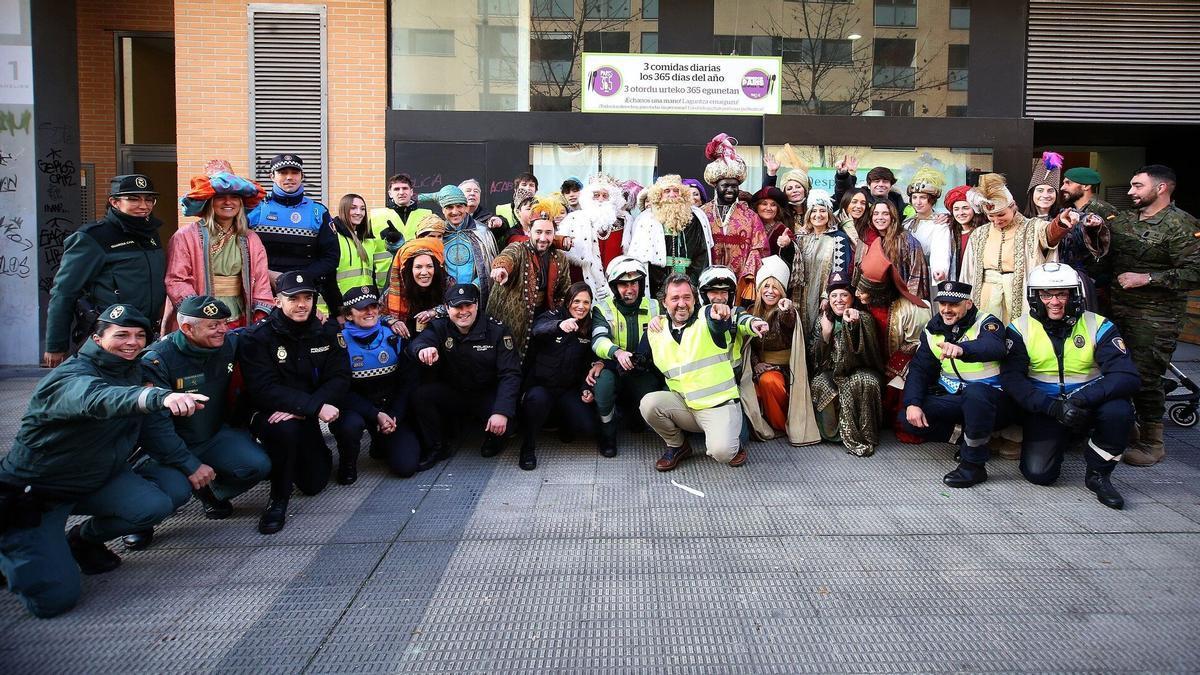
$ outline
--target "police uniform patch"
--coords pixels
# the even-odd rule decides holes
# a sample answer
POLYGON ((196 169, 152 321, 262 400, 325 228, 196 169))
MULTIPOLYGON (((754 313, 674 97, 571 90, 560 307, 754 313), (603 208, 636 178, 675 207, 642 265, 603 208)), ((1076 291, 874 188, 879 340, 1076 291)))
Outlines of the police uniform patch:
POLYGON ((299 212, 292 212, 289 218, 293 224, 299 224, 303 218, 299 212))
POLYGON ((112 320, 119 319, 124 313, 126 309, 122 306, 118 305, 112 309, 109 313, 108 318, 112 320))
POLYGON ((514 349, 514 341, 513 336, 507 335, 503 339, 503 343, 506 349, 510 350, 514 349))
POLYGON ((210 317, 215 315, 219 312, 219 308, 213 303, 207 303, 202 310, 205 315, 210 317))
POLYGON ((953 286, 951 282, 946 282, 942 287, 943 292, 944 291, 951 291, 953 290, 953 286))
POLYGON ((232 373, 234 368, 234 366, 233 362, 231 362, 227 364, 227 373, 232 373))
POLYGON ((367 286, 362 286, 360 290, 362 294, 367 295, 371 294, 370 292, 370 288, 367 286))
POLYGON ((452 349, 454 346, 454 341, 452 337, 447 337, 445 341, 444 345, 446 349, 452 349))
POLYGON ((277 359, 281 362, 287 360, 287 351, 284 346, 279 346, 276 353, 277 359))
POLYGON ((1014 343, 1012 339, 1006 339, 1005 342, 1007 351, 1011 351, 1012 348, 1014 343))
POLYGON ((139 188, 139 189, 143 189, 147 187, 147 180, 143 177, 139 176, 134 179, 135 186, 139 188))
POLYGON ((984 324, 984 329, 990 332, 994 332, 998 331, 1000 327, 999 323, 995 322, 988 322, 984 324))
POLYGON ((296 277, 296 282, 299 283, 303 283, 304 279, 302 275, 297 274, 296 277))
POLYGON ((357 355, 352 357, 352 368, 362 368, 364 364, 364 358, 357 355))
POLYGON ((341 348, 346 349, 347 347, 344 336, 340 331, 337 335, 337 340, 341 348))
POLYGON ((1086 340, 1083 335, 1078 335, 1074 337, 1073 343, 1076 348, 1082 348, 1086 345, 1086 340))
POLYGON ((1123 354, 1128 353, 1124 342, 1121 337, 1117 337, 1112 339, 1112 344, 1123 354))
POLYGON ((378 359, 381 364, 386 364, 390 359, 389 353, 385 350, 381 350, 378 356, 378 359))

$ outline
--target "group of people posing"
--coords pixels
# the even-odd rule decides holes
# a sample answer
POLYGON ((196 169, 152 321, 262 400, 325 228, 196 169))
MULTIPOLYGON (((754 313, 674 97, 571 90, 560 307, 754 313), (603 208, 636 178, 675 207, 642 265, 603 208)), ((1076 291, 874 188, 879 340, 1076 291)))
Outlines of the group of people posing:
POLYGON ((873 455, 886 425, 904 442, 956 442, 958 466, 943 481, 959 489, 982 483, 992 451, 1016 459, 1029 482, 1053 484, 1073 440, 1083 444, 1087 486, 1106 507, 1123 507, 1108 477, 1120 460, 1145 467, 1162 459, 1163 375, 1184 315, 1184 292, 1200 286, 1200 225, 1171 202, 1176 177, 1166 166, 1145 166, 1129 183, 1134 210, 1122 213, 1095 197, 1101 177, 1085 166, 1065 171, 1052 152, 1037 162, 1023 212, 998 173, 945 192, 940 173, 922 167, 900 195, 891 169, 873 167, 860 185, 854 156, 839 161, 834 194, 812 187, 806 171, 767 160, 766 184, 752 195, 742 191, 747 166, 724 133, 708 143, 703 181, 665 174, 648 187, 602 174, 565 181, 558 192, 540 195, 533 174, 516 177, 512 202, 485 212, 476 179, 418 196, 404 173, 388 179, 388 206, 371 210, 359 194, 344 195, 335 214, 304 194, 302 158, 288 153, 273 158, 270 192, 214 160, 180 201, 184 215, 197 217, 162 245, 151 180, 138 174, 113 178, 106 216, 69 236, 50 297, 44 360, 54 370, 38 384, 10 453, 0 460, 0 574, 37 617, 66 612, 79 598, 79 574, 107 573, 121 562, 105 542, 122 536, 127 550, 151 546, 154 526, 195 496, 212 520, 231 516, 233 498, 269 478, 269 500, 257 526, 264 535, 283 530, 292 493, 317 494, 331 481, 355 483, 361 446, 401 478, 431 468, 455 453, 457 435, 477 425, 485 458, 502 453, 508 436, 520 437, 519 467, 536 469, 538 435, 551 426, 564 442, 592 442, 603 457, 617 455, 619 434, 652 429, 666 445, 655 469, 670 472, 701 443, 709 457, 735 468, 747 462, 750 439, 784 438, 794 446, 833 441, 859 457, 873 455), (337 466, 324 438, 322 421, 337 443, 337 466), (92 516, 65 532, 70 514, 92 516))

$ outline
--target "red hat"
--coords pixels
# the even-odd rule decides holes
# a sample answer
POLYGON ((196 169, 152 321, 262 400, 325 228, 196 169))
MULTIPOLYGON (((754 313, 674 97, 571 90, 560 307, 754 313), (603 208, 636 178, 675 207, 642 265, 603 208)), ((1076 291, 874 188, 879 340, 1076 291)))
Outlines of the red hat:
POLYGON ((946 194, 943 202, 947 210, 952 212, 954 204, 959 201, 969 201, 967 197, 967 193, 970 188, 966 185, 960 185, 948 191, 946 194))

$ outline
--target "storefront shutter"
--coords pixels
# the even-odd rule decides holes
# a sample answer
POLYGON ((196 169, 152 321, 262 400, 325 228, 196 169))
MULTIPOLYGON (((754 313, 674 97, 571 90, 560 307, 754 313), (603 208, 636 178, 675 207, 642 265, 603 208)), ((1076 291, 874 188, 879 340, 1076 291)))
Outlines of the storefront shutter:
POLYGON ((1158 1, 1138 0, 1115 2, 1107 0, 1029 0, 1025 113, 1036 120, 1067 120, 1108 122, 1200 122, 1200 3, 1193 0, 1158 1))
POLYGON ((327 138, 325 9, 323 5, 289 5, 251 4, 249 8, 250 44, 250 137, 251 158, 257 178, 265 184, 270 184, 270 160, 275 154, 287 152, 299 155, 304 163, 305 191, 313 198, 324 200, 327 174, 325 147, 327 138))

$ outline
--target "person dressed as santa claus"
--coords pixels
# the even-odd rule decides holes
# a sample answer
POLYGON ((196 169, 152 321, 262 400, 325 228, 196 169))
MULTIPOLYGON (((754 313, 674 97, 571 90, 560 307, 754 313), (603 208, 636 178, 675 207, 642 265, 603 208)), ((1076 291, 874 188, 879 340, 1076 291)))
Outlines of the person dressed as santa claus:
POLYGON ((605 274, 605 266, 610 259, 621 253, 619 245, 624 227, 624 198, 621 186, 616 179, 604 172, 589 176, 578 198, 579 209, 566 215, 558 227, 557 233, 561 236, 571 238, 573 245, 566 253, 568 260, 581 269, 583 280, 590 286, 596 302, 607 298, 611 293, 605 274), (612 252, 610 242, 617 244, 616 252, 612 252))

